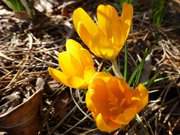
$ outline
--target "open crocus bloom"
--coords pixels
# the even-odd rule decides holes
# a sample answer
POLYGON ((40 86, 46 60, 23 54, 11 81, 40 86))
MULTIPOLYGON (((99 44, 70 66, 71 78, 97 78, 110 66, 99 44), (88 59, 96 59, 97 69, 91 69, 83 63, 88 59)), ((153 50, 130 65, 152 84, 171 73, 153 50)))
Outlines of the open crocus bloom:
POLYGON ((48 70, 50 75, 56 80, 70 87, 75 88, 87 88, 88 86, 89 81, 95 73, 94 64, 90 54, 86 49, 82 48, 80 44, 77 42, 71 39, 68 39, 66 43, 66 51, 59 53, 58 58, 59 64, 62 71, 49 67, 48 70))
POLYGON ((148 102, 148 92, 146 88, 141 84, 140 84, 134 89, 129 87, 127 83, 122 79, 113 76, 109 74, 100 72, 101 73, 96 73, 96 74, 89 85, 88 90, 86 96, 86 100, 87 108, 92 112, 92 116, 93 116, 96 122, 97 127, 102 131, 109 132, 111 132, 126 125, 134 118, 137 113, 143 109, 148 102))
POLYGON ((88 14, 81 8, 76 9, 73 13, 73 22, 76 30, 80 37, 83 41, 88 47, 96 56, 110 60, 115 59, 125 43, 126 40, 131 27, 133 12, 133 8, 131 4, 124 3, 121 16, 118 15, 118 13, 115 8, 109 5, 99 5, 97 9, 97 20, 95 24, 88 14))

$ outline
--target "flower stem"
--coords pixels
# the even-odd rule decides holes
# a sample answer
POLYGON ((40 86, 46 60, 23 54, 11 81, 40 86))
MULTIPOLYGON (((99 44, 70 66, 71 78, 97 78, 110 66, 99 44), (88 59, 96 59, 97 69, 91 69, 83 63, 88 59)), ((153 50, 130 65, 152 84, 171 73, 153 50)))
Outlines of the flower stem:
POLYGON ((114 60, 111 60, 112 65, 112 69, 115 75, 121 78, 123 78, 123 77, 120 71, 120 67, 118 66, 117 59, 112 59, 114 60))

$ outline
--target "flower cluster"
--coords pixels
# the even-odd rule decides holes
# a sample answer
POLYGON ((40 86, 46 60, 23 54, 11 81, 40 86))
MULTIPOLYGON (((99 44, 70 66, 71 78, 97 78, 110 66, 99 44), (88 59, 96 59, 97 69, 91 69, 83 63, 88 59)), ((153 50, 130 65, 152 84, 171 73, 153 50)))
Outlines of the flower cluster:
MULTIPOLYGON (((143 84, 139 84, 136 88, 131 88, 124 79, 116 76, 112 76, 111 74, 102 72, 96 72, 91 54, 85 49, 77 42, 69 38, 66 43, 66 51, 59 53, 58 58, 61 71, 60 70, 49 67, 49 74, 56 80, 72 88, 83 89, 87 89, 86 97, 85 101, 86 101, 87 108, 91 111, 92 115, 96 122, 97 127, 102 131, 111 132, 126 125, 134 118, 137 113, 143 109, 148 102, 148 91, 143 84)), ((92 20, 88 14, 81 8, 76 9, 73 13, 73 22, 76 30, 82 40, 92 53, 97 56, 111 61, 115 59, 124 45, 131 27, 133 12, 133 8, 131 4, 124 3, 122 13, 120 17, 115 8, 109 5, 99 5, 97 9, 97 19, 96 23, 92 20)))

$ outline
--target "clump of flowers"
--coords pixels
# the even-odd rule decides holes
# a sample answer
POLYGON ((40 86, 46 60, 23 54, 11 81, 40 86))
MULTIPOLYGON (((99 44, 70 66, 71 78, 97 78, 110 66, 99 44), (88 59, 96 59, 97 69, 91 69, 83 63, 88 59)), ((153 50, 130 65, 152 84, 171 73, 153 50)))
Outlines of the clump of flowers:
MULTIPOLYGON (((139 112, 147 105, 148 101, 148 91, 144 85, 140 84, 135 88, 131 88, 128 84, 122 77, 118 76, 114 76, 109 73, 101 72, 96 72, 91 54, 85 49, 77 42, 69 38, 66 43, 66 51, 59 53, 58 58, 61 71, 60 70, 49 67, 49 72, 52 77, 56 80, 64 84, 69 87, 73 88, 82 89, 87 89, 85 101, 88 109, 90 110, 98 128, 102 131, 111 132, 119 128, 122 128, 130 122, 135 116, 139 112)), ((92 20, 86 12, 81 8, 76 9, 73 14, 73 22, 76 30, 80 37, 83 41, 88 47, 93 54, 104 59, 110 60, 111 62, 115 60, 120 51, 124 45, 131 27, 133 12, 133 8, 131 4, 124 3, 122 13, 120 17, 115 8, 109 5, 99 5, 97 9, 97 19, 96 23, 92 20)), ((118 70, 116 66, 116 70, 118 70)))

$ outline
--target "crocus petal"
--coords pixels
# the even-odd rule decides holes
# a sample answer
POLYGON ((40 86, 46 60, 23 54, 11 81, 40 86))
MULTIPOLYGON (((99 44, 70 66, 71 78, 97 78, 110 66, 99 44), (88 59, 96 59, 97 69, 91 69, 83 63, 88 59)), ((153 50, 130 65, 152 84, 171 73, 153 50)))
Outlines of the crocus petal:
POLYGON ((123 113, 119 114, 116 118, 112 119, 113 122, 118 123, 122 126, 120 127, 127 125, 135 116, 137 112, 137 111, 136 107, 128 107, 130 108, 126 108, 123 113))
POLYGON ((85 49, 81 49, 81 56, 80 54, 79 58, 81 61, 81 63, 84 69, 84 72, 86 72, 86 70, 94 70, 95 72, 94 63, 90 53, 85 49))
POLYGON ((96 113, 96 110, 94 104, 92 100, 92 96, 94 95, 94 90, 93 89, 89 89, 86 94, 86 98, 85 99, 87 108, 89 108, 89 110, 90 110, 95 113, 96 113))
POLYGON ((81 21, 78 25, 78 29, 77 32, 80 37, 81 37, 82 41, 86 44, 88 48, 91 48, 92 46, 92 41, 93 35, 90 34, 84 25, 83 23, 82 25, 81 21))
POLYGON ((107 83, 108 83, 107 87, 109 87, 107 88, 112 90, 110 91, 112 94, 118 96, 116 97, 121 97, 122 99, 122 95, 123 96, 121 91, 118 90, 120 89, 116 89, 119 87, 119 83, 117 82, 120 80, 116 80, 120 78, 114 78, 116 79, 109 79, 107 83))
POLYGON ((74 56, 78 55, 78 57, 80 53, 79 53, 82 47, 79 43, 74 40, 70 39, 69 38, 66 42, 66 48, 67 52, 74 56))
POLYGON ((68 85, 66 85, 73 88, 82 89, 86 89, 88 84, 85 82, 86 81, 81 78, 76 76, 72 77, 69 77, 68 80, 68 85))
POLYGON ((84 71, 84 79, 87 83, 88 85, 89 83, 93 77, 95 73, 96 73, 94 68, 88 67, 90 68, 85 68, 84 71))
POLYGON ((90 17, 82 8, 80 8, 76 9, 73 13, 73 17, 72 15, 74 25, 78 33, 79 33, 79 23, 81 23, 85 26, 83 27, 86 27, 87 31, 92 35, 97 32, 97 27, 96 25, 90 17))
POLYGON ((59 82, 61 82, 67 85, 68 85, 68 77, 62 72, 56 69, 49 67, 48 69, 49 73, 53 78, 54 79, 59 82))
MULTIPOLYGON (((102 78, 100 77, 104 77, 105 80, 106 74, 102 72, 98 72, 94 74, 93 78, 92 78, 88 87, 88 90, 86 94, 86 98, 85 99, 87 108, 92 111, 96 116, 96 114, 98 110, 96 110, 96 105, 95 107, 93 100, 91 99, 95 96, 94 95, 97 91, 96 92, 94 86, 95 88, 98 84, 99 83, 98 80, 102 78), (97 83, 96 81, 97 79, 97 83)), ((102 97, 105 97, 105 92, 103 92, 103 89, 99 89, 99 92, 97 92, 101 95, 102 92, 102 97)))
POLYGON ((95 41, 93 41, 99 45, 100 46, 96 46, 99 47, 101 50, 101 55, 110 59, 110 58, 113 59, 117 56, 119 51, 122 47, 122 37, 121 39, 122 34, 120 33, 122 33, 120 21, 118 14, 115 8, 109 5, 99 5, 97 9, 97 14, 98 26, 103 33, 101 31, 101 35, 97 36, 97 38, 95 41), (101 40, 103 42, 98 42, 96 40, 101 40))
POLYGON ((133 16, 133 8, 131 4, 124 3, 123 6, 122 14, 120 18, 122 21, 122 26, 121 24, 122 28, 122 31, 124 31, 124 34, 122 36, 122 41, 126 41, 127 38, 130 30, 133 16))
POLYGON ((111 132, 117 129, 118 127, 119 129, 119 125, 114 123, 111 121, 106 122, 105 119, 104 119, 102 114, 98 114, 96 118, 95 117, 96 124, 99 130, 100 128, 101 131, 110 132, 111 132))
POLYGON ((98 79, 93 80, 95 81, 91 83, 88 87, 90 90, 94 91, 94 94, 91 98, 91 99, 94 103, 95 109, 96 107, 97 112, 101 112, 107 115, 109 114, 107 114, 108 112, 106 111, 108 106, 107 102, 108 103, 107 101, 106 103, 107 99, 106 101, 108 94, 107 96, 107 92, 103 91, 107 89, 106 86, 105 82, 103 80, 96 78, 98 79))
POLYGON ((129 101, 132 96, 132 91, 131 93, 132 90, 128 85, 126 81, 120 78, 119 81, 120 79, 119 84, 119 90, 122 94, 123 93, 124 98, 128 101, 129 101))
POLYGON ((60 66, 62 70, 66 75, 73 76, 79 76, 79 77, 83 76, 83 71, 82 73, 83 68, 79 60, 77 59, 73 56, 67 52, 61 52, 63 53, 59 53, 58 57, 60 66))
POLYGON ((93 42, 98 44, 100 46, 93 46, 95 47, 91 48, 91 50, 95 55, 96 53, 96 56, 103 58, 109 59, 110 60, 116 57, 117 55, 115 54, 117 54, 115 50, 114 46, 109 46, 105 45, 109 43, 110 44, 112 44, 107 41, 107 43, 105 39, 104 42, 101 38, 100 41, 97 37, 97 41, 95 38, 93 41, 93 42), (102 45, 104 46, 101 46, 102 45))
POLYGON ((111 38, 112 34, 112 25, 115 20, 117 20, 118 16, 117 12, 115 8, 109 5, 99 5, 97 9, 97 20, 98 26, 104 33, 108 38, 111 38))
POLYGON ((92 61, 91 55, 86 49, 82 48, 82 46, 77 42, 71 39, 67 40, 66 44, 66 48, 69 55, 70 53, 72 58, 73 56, 80 65, 77 67, 79 68, 79 66, 81 67, 81 72, 83 71, 88 74, 86 75, 88 76, 90 75, 89 71, 90 69, 91 71, 90 70, 91 74, 94 70, 95 72, 94 66, 93 59, 92 61))
POLYGON ((123 5, 122 15, 121 16, 122 20, 126 21, 124 22, 126 23, 130 25, 131 25, 133 14, 133 8, 131 4, 125 3, 123 5))
POLYGON ((85 84, 84 82, 81 78, 75 77, 70 77, 65 74, 62 72, 56 69, 52 68, 49 67, 48 69, 49 73, 55 80, 64 84, 70 87, 75 88, 86 88, 87 86, 86 82, 85 84))
POLYGON ((147 105, 148 101, 148 91, 144 85, 143 84, 139 84, 133 92, 134 92, 134 97, 140 98, 139 99, 139 101, 137 105, 138 105, 137 108, 138 108, 138 112, 147 105))

